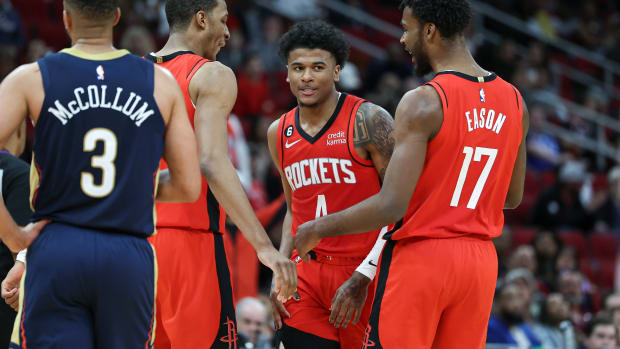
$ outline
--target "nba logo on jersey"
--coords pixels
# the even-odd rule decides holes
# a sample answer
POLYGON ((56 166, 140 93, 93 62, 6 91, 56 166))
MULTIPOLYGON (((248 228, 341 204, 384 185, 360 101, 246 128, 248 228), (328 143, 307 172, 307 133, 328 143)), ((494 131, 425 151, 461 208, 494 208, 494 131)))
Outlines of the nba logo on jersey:
POLYGON ((102 65, 99 65, 96 69, 97 76, 98 80, 104 80, 104 69, 102 65))
POLYGON ((482 102, 486 102, 485 97, 485 93, 483 88, 480 88, 480 101, 482 102))

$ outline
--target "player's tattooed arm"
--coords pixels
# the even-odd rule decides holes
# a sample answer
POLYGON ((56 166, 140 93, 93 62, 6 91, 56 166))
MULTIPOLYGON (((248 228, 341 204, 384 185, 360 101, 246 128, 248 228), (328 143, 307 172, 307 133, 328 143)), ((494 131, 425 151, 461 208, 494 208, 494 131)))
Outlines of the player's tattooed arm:
POLYGON ((374 164, 381 179, 383 181, 387 167, 393 151, 395 142, 393 133, 394 129, 394 121, 391 115, 384 109, 372 103, 366 102, 361 105, 358 110, 356 116, 354 134, 354 144, 357 149, 361 148, 365 150, 374 164))

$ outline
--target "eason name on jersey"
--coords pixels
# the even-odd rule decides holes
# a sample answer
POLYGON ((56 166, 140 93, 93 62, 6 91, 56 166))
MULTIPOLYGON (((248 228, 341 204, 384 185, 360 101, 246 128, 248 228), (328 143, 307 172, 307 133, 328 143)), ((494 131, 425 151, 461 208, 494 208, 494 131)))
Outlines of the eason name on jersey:
POLYGON ((143 98, 134 92, 123 92, 123 88, 117 87, 115 93, 114 98, 107 98, 107 85, 90 85, 85 88, 79 87, 74 89, 74 99, 63 105, 58 99, 54 103, 54 107, 49 107, 48 112, 52 114, 64 125, 76 115, 83 111, 96 108, 103 109, 111 109, 119 112, 130 118, 138 127, 152 115, 154 114, 154 110, 149 107, 149 103, 144 101, 140 108, 136 109, 143 98))
POLYGON ((502 113, 496 113, 496 111, 492 109, 481 108, 480 110, 474 108, 473 110, 465 112, 465 116, 467 121, 468 131, 469 133, 477 129, 486 129, 499 134, 501 130, 506 119, 506 115, 502 113))
POLYGON ((285 167, 284 172, 290 186, 293 191, 303 187, 318 184, 324 184, 339 183, 352 184, 356 183, 356 178, 354 173, 351 169, 353 165, 351 161, 347 159, 327 158, 313 158, 311 159, 305 159, 285 167))

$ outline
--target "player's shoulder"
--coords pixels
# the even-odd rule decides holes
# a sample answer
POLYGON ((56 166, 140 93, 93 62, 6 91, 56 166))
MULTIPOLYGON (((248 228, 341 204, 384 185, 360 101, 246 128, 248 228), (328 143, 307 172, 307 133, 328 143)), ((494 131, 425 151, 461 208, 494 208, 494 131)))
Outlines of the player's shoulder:
POLYGON ((418 87, 405 93, 398 106, 397 110, 402 111, 406 111, 405 115, 412 118, 423 118, 435 115, 438 111, 442 111, 442 106, 441 99, 436 89, 427 84, 418 87))
POLYGON ((13 79, 24 82, 25 81, 36 78, 38 75, 40 78, 40 68, 37 62, 32 63, 24 64, 18 67, 9 74, 4 80, 11 80, 13 79))
POLYGON ((212 82, 223 83, 230 81, 236 82, 236 78, 233 70, 229 67, 217 61, 208 61, 203 64, 196 72, 193 79, 203 80, 204 79, 212 82))
POLYGON ((356 119, 363 118, 368 120, 377 121, 386 120, 391 121, 393 120, 392 115, 386 110, 382 107, 369 101, 364 101, 359 107, 357 113, 356 119))
POLYGON ((271 122, 270 127, 269 125, 267 133, 268 137, 269 138, 273 138, 273 139, 277 138, 278 133, 279 131, 279 127, 281 120, 283 116, 279 118, 277 118, 271 122))

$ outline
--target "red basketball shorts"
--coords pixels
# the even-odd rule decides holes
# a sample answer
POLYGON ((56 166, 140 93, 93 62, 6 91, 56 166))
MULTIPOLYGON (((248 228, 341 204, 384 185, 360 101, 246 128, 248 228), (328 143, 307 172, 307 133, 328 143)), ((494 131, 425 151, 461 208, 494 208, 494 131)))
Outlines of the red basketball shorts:
POLYGON ((303 332, 329 340, 339 342, 341 349, 360 349, 370 314, 372 299, 374 292, 374 281, 369 287, 367 299, 358 323, 354 325, 350 323, 346 328, 336 328, 329 322, 331 302, 337 290, 345 281, 349 279, 357 267, 363 260, 363 258, 351 258, 348 263, 342 263, 342 259, 335 261, 335 264, 348 264, 344 265, 328 264, 328 261, 318 261, 314 259, 307 263, 302 261, 297 264, 298 280, 298 292, 301 298, 298 302, 292 299, 284 304, 290 314, 290 318, 283 317, 286 325, 303 332))
POLYGON ((408 349, 451 349, 455 348, 484 349, 487 326, 490 314, 497 277, 497 254, 491 241, 470 237, 459 237, 450 239, 411 238, 387 242, 382 254, 375 298, 369 323, 364 340, 363 348, 408 349))
POLYGON ((158 264, 158 287, 156 297, 156 333, 154 349, 216 348, 236 348, 237 337, 232 289, 222 235, 200 231, 165 228, 158 228, 158 233, 149 239, 155 248, 158 264))

